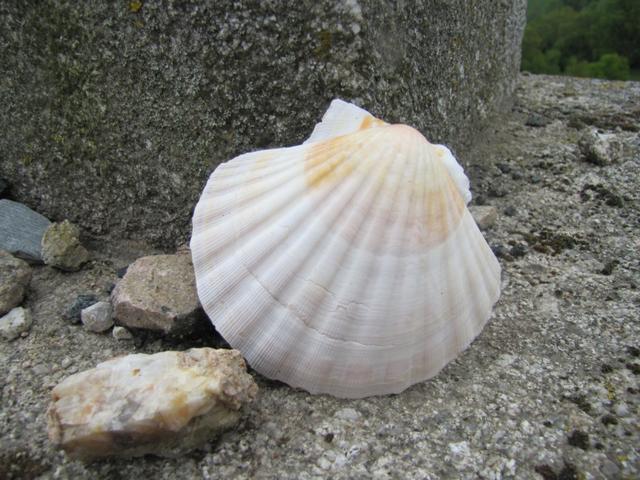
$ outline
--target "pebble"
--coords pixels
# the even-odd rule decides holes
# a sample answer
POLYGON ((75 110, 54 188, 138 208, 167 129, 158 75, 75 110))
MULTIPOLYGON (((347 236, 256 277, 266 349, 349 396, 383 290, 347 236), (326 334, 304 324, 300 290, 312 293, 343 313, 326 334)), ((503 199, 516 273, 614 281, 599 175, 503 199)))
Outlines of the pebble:
POLYGON ((489 228, 494 225, 497 219, 497 209, 493 206, 470 206, 469 209, 470 212, 478 226, 481 230, 485 230, 489 228))
POLYGON ((99 333, 106 331, 113 326, 112 308, 110 302, 100 301, 86 308, 81 311, 81 320, 86 329, 92 332, 99 333))
POLYGON ((47 364, 38 364, 34 366, 33 365, 32 371, 38 376, 43 376, 49 373, 51 369, 50 368, 47 364))
POLYGON ((506 258, 504 259, 510 258, 510 255, 506 247, 502 245, 492 245, 491 248, 494 254, 497 258, 506 258))
POLYGON ((571 434, 569 435, 568 440, 569 445, 579 448, 583 450, 588 450, 590 445, 589 436, 587 433, 579 430, 573 430, 571 434))
POLYGON ((45 232, 51 223, 48 219, 24 205, 7 199, 0 199, 0 248, 18 257, 34 263, 42 263, 41 246, 41 242, 45 232))
POLYGON ((114 309, 114 315, 118 324, 128 327, 161 331, 165 333, 187 333, 202 315, 195 284, 195 277, 190 255, 184 254, 173 255, 155 255, 140 258, 130 265, 123 279, 119 281, 111 295, 111 299, 114 309))
POLYGON ((515 170, 511 172, 511 178, 516 181, 521 179, 523 178, 523 174, 522 172, 518 170, 515 170))
POLYGON ((15 257, 4 250, 0 250, 0 316, 8 312, 22 302, 27 288, 31 279, 32 273, 31 269, 26 262, 15 257))
POLYGON ((169 351, 153 354, 133 354, 114 358, 100 364, 95 368, 72 375, 66 378, 53 389, 47 417, 49 438, 54 445, 62 449, 73 459, 90 460, 114 456, 127 457, 149 454, 173 457, 200 446, 239 421, 241 407, 255 399, 257 387, 252 377, 246 371, 246 364, 238 350, 215 350, 208 347, 183 352, 169 351))
POLYGON ((619 417, 624 417, 629 416, 630 412, 629 408, 626 403, 622 402, 618 403, 617 403, 613 409, 613 412, 619 417))
POLYGON ((495 197, 499 198, 504 197, 508 194, 508 190, 505 186, 495 185, 491 185, 493 186, 489 187, 488 194, 491 197, 495 197))
POLYGON ((451 452, 455 456, 464 456, 466 457, 470 455, 470 451, 468 442, 464 441, 460 441, 462 442, 450 443, 449 442, 448 446, 451 452))
POLYGON ((79 239, 80 231, 78 227, 65 219, 63 222, 51 224, 46 230, 42 239, 42 258, 46 264, 65 271, 77 271, 89 258, 89 253, 82 245, 79 239))
POLYGON ((510 205, 504 209, 504 213, 506 216, 513 217, 517 214, 517 210, 514 206, 510 205))
POLYGON ((587 128, 582 132, 578 142, 578 146, 583 156, 584 160, 590 163, 601 166, 607 165, 618 162, 623 154, 623 149, 622 144, 617 138, 615 134, 606 134, 598 132, 596 128, 587 128))
POLYGON ((512 169, 510 164, 504 162, 500 162, 496 164, 497 168, 504 174, 510 173, 512 169))
POLYGON ((28 332, 32 324, 32 318, 31 313, 29 310, 22 307, 17 307, 12 309, 9 313, 0 318, 0 336, 6 340, 10 341, 16 339, 24 333, 28 332))
POLYGON ((621 472, 619 467, 612 461, 607 459, 602 464, 600 468, 601 473, 603 474, 605 478, 610 479, 617 479, 621 478, 621 472))
POLYGON ((126 328, 121 326, 115 326, 112 332, 113 338, 119 341, 126 341, 133 340, 134 338, 133 334, 126 328))
POLYGON ((525 244, 519 243, 511 247, 510 252, 511 256, 515 258, 524 257, 528 252, 528 248, 525 244))
POLYGON ((323 457, 320 457, 318 461, 318 465, 321 469, 326 470, 328 470, 332 465, 332 464, 326 457, 322 456, 323 457))
POLYGON ((537 114, 530 114, 527 118, 525 122, 525 126, 536 127, 545 127, 552 121, 547 118, 541 115, 537 114))
POLYGON ((98 302, 98 297, 93 294, 82 294, 77 296, 63 317, 72 324, 77 324, 81 322, 81 311, 94 304, 98 302))
POLYGON ((343 420, 352 421, 357 421, 362 415, 356 410, 352 408, 345 408, 340 410, 335 413, 335 417, 343 420))

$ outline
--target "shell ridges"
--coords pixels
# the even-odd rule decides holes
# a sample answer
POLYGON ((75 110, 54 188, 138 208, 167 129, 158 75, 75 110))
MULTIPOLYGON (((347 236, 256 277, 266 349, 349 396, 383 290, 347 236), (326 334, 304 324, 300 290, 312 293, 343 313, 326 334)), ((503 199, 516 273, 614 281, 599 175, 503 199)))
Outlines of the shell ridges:
POLYGON ((469 181, 447 148, 428 143, 420 133, 410 127, 386 124, 358 107, 335 99, 308 142, 297 146, 249 153, 220 165, 212 174, 195 209, 191 245, 200 301, 217 329, 230 344, 241 351, 253 368, 265 375, 313 392, 352 397, 398 392, 437 373, 480 333, 499 295, 500 267, 465 206, 467 198, 460 184, 469 181))

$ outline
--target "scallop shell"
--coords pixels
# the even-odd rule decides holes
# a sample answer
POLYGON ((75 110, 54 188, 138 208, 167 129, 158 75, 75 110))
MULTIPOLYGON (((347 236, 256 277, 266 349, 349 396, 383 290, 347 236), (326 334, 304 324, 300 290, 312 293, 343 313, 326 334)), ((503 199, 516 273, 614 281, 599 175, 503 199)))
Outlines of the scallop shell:
POLYGON ((500 293, 500 266, 465 206, 471 197, 464 172, 446 147, 430 144, 418 131, 408 126, 387 124, 355 106, 335 99, 321 122, 303 145, 247 153, 219 166, 211 176, 195 209, 191 246, 200 302, 221 335, 245 356, 251 366, 263 375, 312 392, 351 398, 399 392, 434 375, 470 344, 483 328, 500 293))

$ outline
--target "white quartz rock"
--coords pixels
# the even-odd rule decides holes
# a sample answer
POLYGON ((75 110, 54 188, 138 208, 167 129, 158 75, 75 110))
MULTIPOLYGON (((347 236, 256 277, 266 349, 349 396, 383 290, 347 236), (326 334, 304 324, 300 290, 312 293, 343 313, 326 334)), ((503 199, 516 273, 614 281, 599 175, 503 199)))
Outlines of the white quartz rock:
POLYGON ((175 456, 202 445, 222 431, 232 426, 239 420, 241 406, 255 398, 257 387, 252 378, 246 371, 244 360, 238 351, 201 348, 182 352, 168 351, 151 355, 135 354, 115 358, 100 364, 95 368, 68 377, 54 388, 48 414, 48 431, 50 440, 72 457, 87 460, 110 456, 138 456, 148 454, 175 456))
POLYGON ((32 324, 32 318, 29 310, 21 307, 14 308, 8 313, 0 318, 0 336, 6 340, 13 340, 19 337, 20 335, 29 330, 32 324))
POLYGON ((103 301, 104 302, 98 302, 86 308, 81 311, 81 320, 86 329, 92 332, 99 333, 106 331, 113 326, 112 311, 111 303, 103 301))

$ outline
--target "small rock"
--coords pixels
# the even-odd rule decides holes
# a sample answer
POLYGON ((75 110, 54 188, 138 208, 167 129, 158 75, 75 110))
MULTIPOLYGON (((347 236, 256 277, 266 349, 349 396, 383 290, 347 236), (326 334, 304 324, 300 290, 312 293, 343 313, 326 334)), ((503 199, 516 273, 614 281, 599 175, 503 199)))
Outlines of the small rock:
POLYGON ((470 212, 478 226, 481 230, 485 230, 491 227, 496 222, 497 218, 497 209, 493 206, 470 206, 469 209, 470 212))
POLYGON ((81 320, 86 329, 92 332, 99 333, 106 331, 113 326, 112 309, 110 302, 100 301, 86 308, 81 311, 81 320))
POLYGON ((615 267, 619 265, 619 261, 615 259, 614 260, 608 261, 599 272, 603 275, 607 275, 607 276, 612 274, 615 267))
POLYGON ((115 358, 100 364, 95 368, 68 377, 54 388, 48 412, 48 432, 50 440, 73 458, 85 460, 111 456, 129 457, 150 454, 162 456, 176 456, 208 442, 219 433, 237 423, 241 407, 255 398, 257 387, 252 377, 248 374, 241 353, 235 350, 215 350, 208 347, 180 352, 168 351, 155 354, 134 354, 115 358))
POLYGON ((458 456, 467 457, 471 454, 468 442, 464 441, 460 442, 450 443, 448 445, 451 452, 454 456, 458 456))
POLYGON ((504 174, 510 173, 512 169, 510 164, 504 162, 500 162, 496 164, 497 168, 504 174))
POLYGON ((590 445, 589 440, 589 435, 585 432, 578 430, 573 430, 573 431, 568 438, 569 445, 577 447, 583 450, 588 450, 590 445))
POLYGON ((62 270, 69 271, 77 271, 89 258, 89 253, 81 244, 79 238, 80 232, 78 227, 67 220, 62 222, 53 224, 46 230, 42 239, 42 256, 45 263, 62 270))
POLYGON ((577 480, 581 478, 580 473, 577 469, 576 466, 571 463, 565 463, 564 466, 558 475, 558 480, 577 480))
POLYGON ((619 467, 615 463, 610 460, 606 459, 603 463, 600 468, 601 473, 603 474, 605 478, 613 480, 622 478, 621 472, 619 467))
POLYGON ((509 252, 505 246, 501 245, 492 245, 491 248, 492 251, 497 258, 503 258, 507 259, 511 258, 509 252))
POLYGON ((0 317, 21 303, 24 297, 26 290, 31 279, 32 272, 29 266, 26 262, 15 257, 4 250, 0 250, 0 317))
POLYGON ((544 127, 548 125, 551 121, 547 118, 541 115, 537 114, 532 114, 527 117, 525 124, 526 126, 537 127, 544 127))
POLYGON ((514 206, 510 205, 511 206, 507 206, 504 210, 504 213, 506 216, 513 217, 517 214, 517 210, 514 206))
POLYGON ((499 197, 497 198, 505 197, 508 193, 506 186, 502 185, 497 185, 493 184, 495 185, 490 186, 488 191, 488 195, 491 197, 499 197))
POLYGON ((640 348, 633 346, 627 346, 626 349, 628 354, 633 357, 640 357, 640 348))
POLYGON ((624 199, 618 194, 617 194, 613 188, 600 184, 585 184, 580 193, 580 197, 583 201, 587 201, 591 200, 593 194, 598 199, 605 202, 606 205, 614 207, 624 207, 624 199))
POLYGON ((50 366, 45 363, 41 363, 36 365, 32 368, 33 373, 40 377, 42 377, 48 374, 51 370, 50 366))
POLYGON ((324 457, 320 457, 317 462, 317 464, 320 468, 324 470, 328 470, 332 465, 332 464, 328 459, 324 457))
POLYGON ((511 172, 511 178, 514 180, 521 180, 523 177, 523 173, 519 170, 515 170, 511 172))
POLYGON ((129 341, 134 339, 133 335, 129 330, 124 327, 120 326, 115 326, 112 332, 113 338, 119 341, 129 341))
POLYGON ((339 410, 335 413, 334 417, 344 420, 351 421, 355 421, 359 419, 361 415, 358 411, 352 408, 346 408, 339 410))
POLYGON ((601 367, 601 372, 605 374, 613 373, 614 369, 611 365, 607 364, 602 364, 601 367))
POLYGON ((24 205, 7 199, 2 199, 0 202, 0 248, 18 257, 34 263, 42 263, 41 246, 41 242, 46 229, 50 226, 50 221, 43 216, 30 209, 24 205))
POLYGON ((94 304, 98 302, 97 296, 93 294, 82 294, 78 295, 65 314, 64 318, 71 323, 74 324, 80 323, 81 319, 81 311, 94 304))
POLYGON ((630 412, 629 408, 626 403, 620 402, 622 403, 618 403, 614 406, 613 411, 618 417, 624 417, 629 416, 630 412))
POLYGON ((510 252, 511 256, 515 258, 524 257, 528 252, 528 248, 525 244, 519 243, 511 247, 510 252))
POLYGON ((624 366, 628 369, 634 374, 636 375, 640 375, 640 364, 636 363, 629 362, 624 366))
POLYGON ((29 310, 21 307, 16 307, 4 316, 0 318, 0 336, 9 341, 14 340, 29 330, 32 324, 32 318, 29 310))
POLYGON ((616 134, 609 134, 599 133, 597 129, 593 128, 588 128, 583 131, 578 142, 578 145, 585 161, 601 166, 607 165, 618 162, 623 154, 623 149, 622 144, 617 138, 616 134))
POLYGON ((201 316, 201 311, 195 284, 195 277, 190 255, 182 254, 173 255, 154 255, 140 258, 130 265, 123 279, 119 281, 111 296, 116 323, 129 327, 156 330, 166 333, 180 333, 189 331, 201 316))
POLYGON ((534 469, 536 473, 537 473, 545 480, 557 480, 557 475, 554 470, 550 465, 546 464, 540 464, 542 465, 537 465, 534 469))

